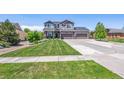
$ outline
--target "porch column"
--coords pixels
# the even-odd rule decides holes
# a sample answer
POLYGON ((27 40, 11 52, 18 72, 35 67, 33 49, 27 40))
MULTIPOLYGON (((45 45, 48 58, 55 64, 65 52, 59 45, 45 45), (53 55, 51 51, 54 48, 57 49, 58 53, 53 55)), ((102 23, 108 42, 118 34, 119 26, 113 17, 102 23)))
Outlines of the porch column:
POLYGON ((44 34, 47 39, 47 31, 45 31, 45 34, 44 34))
POLYGON ((52 31, 52 38, 54 38, 54 31, 52 31))
POLYGON ((60 35, 60 39, 62 39, 61 36, 61 29, 59 35, 60 33, 59 37, 60 35))

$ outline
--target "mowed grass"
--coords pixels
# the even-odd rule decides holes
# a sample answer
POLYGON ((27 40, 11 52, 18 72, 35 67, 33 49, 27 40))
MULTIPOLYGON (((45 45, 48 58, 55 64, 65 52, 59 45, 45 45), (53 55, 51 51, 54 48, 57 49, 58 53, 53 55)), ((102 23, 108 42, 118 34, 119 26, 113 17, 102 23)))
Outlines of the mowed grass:
POLYGON ((10 63, 0 64, 0 78, 7 79, 120 79, 121 77, 114 73, 108 70, 102 66, 98 64, 93 61, 71 61, 67 62, 51 62, 31 63, 10 63))
POLYGON ((79 52, 75 50, 66 43, 64 41, 57 39, 49 39, 51 40, 47 40, 43 42, 40 44, 39 44, 29 47, 21 49, 11 52, 1 55, 0 56, 3 57, 18 57, 33 56, 47 56, 62 55, 80 55, 80 54, 79 52))
POLYGON ((113 40, 109 40, 112 42, 124 43, 124 39, 111 39, 113 40))

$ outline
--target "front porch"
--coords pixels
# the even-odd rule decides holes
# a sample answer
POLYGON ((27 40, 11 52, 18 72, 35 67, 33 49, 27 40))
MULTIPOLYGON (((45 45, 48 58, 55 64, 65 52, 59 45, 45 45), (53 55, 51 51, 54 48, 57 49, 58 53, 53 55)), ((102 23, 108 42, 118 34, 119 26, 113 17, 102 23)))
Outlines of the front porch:
POLYGON ((58 31, 45 31, 45 37, 48 38, 60 38, 60 32, 58 31))

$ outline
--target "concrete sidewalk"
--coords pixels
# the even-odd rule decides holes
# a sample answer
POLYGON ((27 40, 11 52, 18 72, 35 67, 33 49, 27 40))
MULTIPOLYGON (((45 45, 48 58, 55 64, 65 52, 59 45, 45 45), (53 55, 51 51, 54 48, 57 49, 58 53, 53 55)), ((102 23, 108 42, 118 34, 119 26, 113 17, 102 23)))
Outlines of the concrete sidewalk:
POLYGON ((89 58, 85 56, 79 55, 69 55, 67 56, 49 56, 35 57, 0 57, 0 63, 18 63, 33 62, 50 62, 61 61, 59 62, 64 61, 69 61, 84 60, 89 60, 89 58))

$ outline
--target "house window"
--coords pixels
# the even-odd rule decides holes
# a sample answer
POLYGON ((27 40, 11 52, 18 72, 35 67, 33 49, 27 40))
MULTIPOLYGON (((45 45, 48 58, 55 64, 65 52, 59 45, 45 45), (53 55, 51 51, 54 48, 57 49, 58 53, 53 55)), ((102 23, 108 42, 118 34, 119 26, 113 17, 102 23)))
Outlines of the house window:
POLYGON ((50 37, 51 38, 53 34, 51 33, 53 32, 47 32, 47 37, 50 37))
POLYGON ((67 25, 63 24, 62 24, 63 27, 67 25))
POLYGON ((49 28, 54 28, 54 25, 52 24, 47 24, 46 27, 49 28))
POLYGON ((49 24, 47 25, 48 27, 49 29, 49 24))
POLYGON ((59 28, 59 24, 55 24, 55 28, 59 28))
POLYGON ((67 28, 72 28, 72 25, 71 24, 67 24, 67 28))
POLYGON ((57 26, 59 29, 59 24, 57 26))

